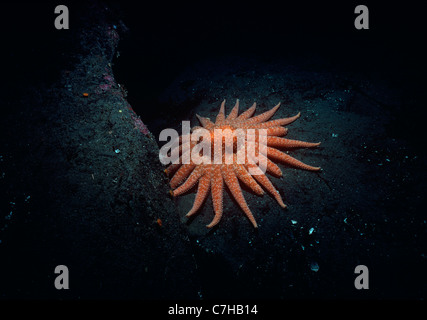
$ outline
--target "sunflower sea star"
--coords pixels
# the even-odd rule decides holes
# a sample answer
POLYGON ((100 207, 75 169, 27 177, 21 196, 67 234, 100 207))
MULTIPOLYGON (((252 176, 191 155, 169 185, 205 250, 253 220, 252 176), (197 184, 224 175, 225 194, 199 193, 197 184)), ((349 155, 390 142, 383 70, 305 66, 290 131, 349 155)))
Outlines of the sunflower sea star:
MULTIPOLYGON (((178 196, 188 191, 198 183, 197 191, 193 206, 186 216, 189 217, 196 213, 204 201, 210 189, 213 201, 214 217, 211 223, 206 226, 210 229, 219 223, 223 213, 223 196, 224 182, 239 205, 255 228, 257 228, 257 224, 253 215, 246 202, 240 185, 239 180, 257 195, 264 195, 264 189, 274 197, 281 207, 286 208, 279 193, 265 174, 250 174, 251 168, 255 168, 261 159, 251 161, 247 155, 242 165, 236 161, 236 145, 234 139, 233 159, 232 163, 215 164, 214 162, 197 164, 192 161, 187 164, 172 164, 164 171, 169 175, 173 175, 170 182, 172 196, 178 196)), ((238 116, 239 99, 227 118, 224 113, 225 103, 224 99, 214 124, 208 119, 196 115, 204 129, 209 130, 212 136, 215 129, 230 129, 234 133, 238 128, 250 134, 258 129, 266 129, 266 152, 264 160, 266 161, 266 171, 277 177, 282 177, 281 169, 273 162, 269 158, 279 161, 300 169, 318 171, 320 167, 309 166, 281 151, 276 148, 316 147, 320 144, 282 138, 287 132, 285 126, 299 118, 300 113, 292 117, 267 121, 272 117, 279 107, 280 103, 268 111, 253 117, 256 108, 256 104, 238 116), (251 131, 248 129, 256 129, 251 131)), ((181 136, 179 145, 181 157, 184 153, 190 152, 198 143, 191 141, 190 148, 185 148, 181 136)), ((259 157, 263 156, 259 150, 261 142, 258 138, 255 142, 255 150, 259 157)), ((200 127, 194 127, 192 132, 200 127)))

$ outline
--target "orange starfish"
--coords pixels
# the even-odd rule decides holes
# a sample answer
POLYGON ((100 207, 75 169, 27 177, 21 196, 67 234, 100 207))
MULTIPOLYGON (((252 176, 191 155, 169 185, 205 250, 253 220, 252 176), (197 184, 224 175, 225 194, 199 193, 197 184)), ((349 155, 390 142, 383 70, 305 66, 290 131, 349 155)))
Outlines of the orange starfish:
MULTIPOLYGON (((239 205, 256 229, 257 224, 253 215, 247 204, 243 195, 239 180, 257 195, 264 195, 264 188, 274 197, 281 207, 286 208, 282 198, 265 173, 255 174, 250 170, 258 168, 263 159, 266 164, 266 171, 278 177, 282 176, 281 169, 273 162, 269 158, 277 160, 301 169, 315 171, 321 168, 309 166, 275 148, 315 147, 320 144, 282 138, 288 131, 284 127, 299 118, 300 113, 293 117, 267 121, 272 117, 279 107, 280 103, 270 110, 252 118, 256 108, 256 104, 238 116, 239 99, 227 118, 224 113, 225 103, 224 99, 214 124, 208 119, 196 115, 204 129, 208 130, 212 137, 215 129, 230 130, 235 134, 237 129, 241 129, 245 134, 245 146, 250 148, 249 140, 250 134, 255 135, 255 143, 252 148, 256 157, 251 157, 248 152, 245 156, 244 163, 238 163, 237 158, 238 150, 235 137, 233 137, 232 154, 233 163, 223 163, 217 164, 213 161, 207 161, 197 164, 192 161, 187 164, 171 164, 165 171, 168 175, 176 171, 170 182, 172 196, 178 196, 186 192, 198 183, 197 191, 193 206, 186 216, 189 217, 196 213, 203 203, 210 189, 211 191, 215 215, 211 223, 206 226, 210 228, 218 224, 223 214, 223 196, 224 182, 239 205), (265 145, 259 138, 260 129, 264 129, 267 136, 265 145), (266 147, 266 153, 261 152, 261 147, 266 147)), ((179 148, 181 157, 185 154, 191 152, 198 143, 191 140, 190 144, 185 145, 181 135, 179 148)), ((214 156, 226 148, 221 140, 222 150, 216 150, 212 147, 214 156)), ((192 132, 200 127, 194 127, 192 132)), ((213 157, 204 160, 213 160, 213 157)), ((226 155, 222 155, 223 161, 226 155)))

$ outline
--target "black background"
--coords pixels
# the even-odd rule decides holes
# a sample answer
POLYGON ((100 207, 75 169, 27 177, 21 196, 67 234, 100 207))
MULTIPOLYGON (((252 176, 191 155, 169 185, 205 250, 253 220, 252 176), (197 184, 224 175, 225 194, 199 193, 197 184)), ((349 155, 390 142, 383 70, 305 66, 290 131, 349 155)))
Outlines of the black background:
MULTIPOLYGON (((426 101, 425 84, 426 64, 426 30, 422 6, 409 2, 393 3, 363 2, 369 9, 369 30, 356 30, 354 26, 354 9, 360 2, 339 2, 321 1, 314 3, 302 0, 297 3, 284 1, 251 3, 245 2, 222 3, 205 1, 196 3, 182 2, 151 4, 131 2, 106 2, 111 9, 121 12, 123 19, 130 31, 118 46, 122 56, 113 67, 119 83, 125 83, 129 93, 128 99, 136 112, 144 114, 144 120, 148 125, 159 116, 160 110, 155 108, 143 109, 147 105, 156 105, 158 96, 182 70, 190 64, 206 58, 232 54, 250 56, 267 61, 282 58, 321 59, 325 65, 333 64, 335 68, 367 74, 381 74, 399 87, 408 87, 416 100, 424 102, 412 105, 417 109, 408 110, 408 116, 401 118, 400 131, 416 145, 424 146, 424 117, 410 114, 425 114, 423 107, 426 101)), ((1 6, 0 27, 2 46, 0 57, 3 62, 0 93, 5 101, 17 99, 30 87, 43 83, 49 85, 58 79, 61 71, 74 62, 68 60, 67 52, 77 47, 71 35, 79 30, 86 16, 79 2, 60 2, 70 9, 70 30, 56 30, 53 23, 55 18, 54 9, 58 2, 30 3, 9 3, 1 6)), ((3 112, 10 112, 10 106, 2 108, 3 112)))
MULTIPOLYGON (((129 100, 139 100, 135 108, 148 100, 153 100, 174 78, 187 65, 207 57, 235 54, 253 55, 261 59, 272 59, 276 57, 297 56, 307 59, 322 58, 345 70, 358 70, 368 73, 383 73, 404 84, 408 80, 415 86, 423 84, 426 66, 422 59, 426 53, 425 44, 426 28, 424 23, 422 6, 411 2, 397 4, 372 2, 363 2, 369 8, 369 30, 356 30, 354 26, 354 9, 360 2, 332 2, 288 1, 257 3, 253 4, 239 1, 224 3, 210 1, 198 2, 165 2, 159 3, 105 2, 114 10, 120 11, 130 31, 129 36, 121 42, 119 50, 127 57, 116 62, 115 70, 118 81, 125 84, 130 92, 129 100), (138 86, 143 85, 151 95, 138 97, 138 86)), ((74 46, 69 33, 78 31, 84 13, 80 2, 60 2, 70 8, 70 30, 55 30, 54 23, 56 2, 28 3, 4 3, 1 8, 2 56, 4 63, 3 75, 5 94, 15 95, 28 84, 53 81, 59 74, 59 65, 66 65, 65 53, 74 46)), ((156 117, 155 109, 150 116, 145 109, 145 116, 156 117)))

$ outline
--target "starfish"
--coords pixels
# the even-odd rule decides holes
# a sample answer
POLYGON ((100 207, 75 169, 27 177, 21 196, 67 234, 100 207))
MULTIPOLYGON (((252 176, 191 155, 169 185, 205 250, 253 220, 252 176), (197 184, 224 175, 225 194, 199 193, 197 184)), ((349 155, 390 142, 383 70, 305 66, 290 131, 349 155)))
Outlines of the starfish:
MULTIPOLYGON (((320 144, 288 139, 281 137, 287 134, 285 126, 300 118, 300 113, 292 117, 273 120, 269 120, 280 107, 280 103, 267 112, 254 116, 256 107, 255 103, 248 109, 239 115, 239 99, 229 115, 225 118, 225 100, 221 103, 220 110, 215 121, 196 115, 202 127, 192 127, 192 132, 197 129, 204 128, 213 136, 215 129, 230 130, 235 134, 239 128, 245 135, 245 146, 253 151, 254 157, 247 153, 242 164, 237 161, 238 149, 236 142, 237 137, 233 137, 232 152, 232 163, 223 162, 217 164, 213 161, 204 161, 199 164, 192 161, 186 164, 171 164, 165 171, 167 175, 172 175, 170 182, 172 196, 176 197, 187 192, 197 184, 197 191, 193 206, 186 216, 189 217, 195 214, 201 207, 210 190, 213 202, 214 218, 206 227, 211 228, 218 224, 223 214, 223 197, 224 185, 228 188, 232 195, 255 228, 257 228, 257 223, 244 197, 240 183, 244 184, 251 191, 260 196, 264 195, 264 190, 270 193, 282 208, 286 208, 281 196, 265 173, 257 171, 260 167, 261 161, 266 161, 266 171, 276 177, 282 177, 282 171, 270 158, 294 167, 305 170, 318 171, 321 167, 313 167, 298 160, 279 150, 283 148, 316 147, 320 144), (249 144, 250 134, 255 135, 254 144, 249 144), (265 140, 258 138, 261 132, 267 135, 265 140), (266 152, 260 152, 263 147, 266 152)), ((180 160, 186 153, 191 153, 200 141, 192 141, 185 146, 181 135, 179 142, 180 160)), ((226 149, 222 140, 222 146, 219 150, 212 148, 214 156, 202 154, 207 160, 213 160, 216 155, 221 156, 218 152, 226 149)), ((221 157, 224 161, 227 150, 221 157)))

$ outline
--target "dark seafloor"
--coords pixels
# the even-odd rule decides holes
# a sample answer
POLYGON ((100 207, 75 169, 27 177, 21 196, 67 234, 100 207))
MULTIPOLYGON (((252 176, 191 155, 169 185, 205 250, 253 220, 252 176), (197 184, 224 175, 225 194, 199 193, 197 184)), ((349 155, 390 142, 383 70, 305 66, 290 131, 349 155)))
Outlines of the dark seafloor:
POLYGON ((426 93, 425 32, 418 9, 411 2, 399 8, 370 4, 371 29, 357 31, 353 25, 355 4, 285 4, 280 7, 266 4, 250 5, 181 4, 137 7, 129 2, 66 2, 70 10, 70 30, 54 30, 54 3, 12 5, 3 6, 1 31, 4 45, 1 54, 4 69, 0 94, 0 299, 281 299, 425 299, 427 294, 427 247, 425 119, 426 93), (159 161, 159 132, 166 128, 179 128, 182 119, 197 124, 196 114, 214 119, 224 98, 228 113, 239 98, 242 111, 257 101, 257 115, 281 101, 282 105, 274 118, 303 115, 289 127, 288 138, 322 143, 319 148, 290 151, 291 155, 309 164, 322 167, 320 174, 281 166, 285 176, 271 179, 289 207, 284 211, 268 194, 261 198, 243 191, 260 228, 256 231, 226 191, 224 197, 224 217, 213 231, 204 227, 214 217, 210 196, 199 213, 188 222, 184 217, 194 201, 194 192, 173 200, 169 195, 168 180, 159 161), (56 265, 67 265, 70 273, 70 290, 56 290, 54 285, 56 265), (354 286, 356 265, 369 267, 369 290, 357 290, 354 286))

